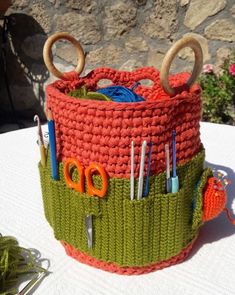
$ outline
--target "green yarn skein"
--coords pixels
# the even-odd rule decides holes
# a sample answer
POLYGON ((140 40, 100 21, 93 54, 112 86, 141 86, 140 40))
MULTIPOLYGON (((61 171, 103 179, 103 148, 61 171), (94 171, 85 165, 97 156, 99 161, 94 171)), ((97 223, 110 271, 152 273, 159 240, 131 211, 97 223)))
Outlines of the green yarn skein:
POLYGON ((82 86, 82 87, 75 90, 70 91, 68 94, 70 96, 81 99, 99 100, 102 101, 111 101, 111 98, 101 93, 89 91, 88 90, 86 86, 82 86))
POLYGON ((17 240, 13 237, 5 236, 4 238, 0 233, 0 295, 8 295, 17 293, 17 288, 20 282, 24 275, 29 274, 33 274, 46 271, 45 269, 37 265, 33 256, 30 250, 20 247, 17 240))

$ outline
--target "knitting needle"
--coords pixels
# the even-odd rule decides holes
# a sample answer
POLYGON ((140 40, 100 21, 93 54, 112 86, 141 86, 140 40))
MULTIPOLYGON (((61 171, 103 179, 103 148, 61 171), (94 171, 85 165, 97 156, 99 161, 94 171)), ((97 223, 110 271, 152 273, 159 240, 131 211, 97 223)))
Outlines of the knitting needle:
POLYGON ((165 150, 166 166, 166 190, 168 193, 171 192, 171 185, 170 170, 170 163, 169 148, 169 144, 165 144, 165 150))
POLYGON ((49 137, 50 154, 51 158, 51 160, 52 178, 55 180, 57 180, 59 179, 58 172, 57 162, 56 155, 56 147, 55 128, 54 121, 53 119, 52 112, 49 108, 47 114, 48 123, 49 137))
POLYGON ((171 192, 174 193, 178 192, 179 188, 179 182, 176 169, 176 132, 174 129, 172 132, 172 170, 171 187, 171 192))
POLYGON ((34 118, 34 122, 37 122, 38 129, 37 131, 38 139, 38 143, 40 151, 41 163, 41 164, 44 168, 46 164, 45 149, 43 137, 41 126, 40 119, 38 115, 35 115, 34 118))
POLYGON ((133 200, 134 200, 134 141, 132 141, 131 144, 131 167, 130 182, 130 199, 133 200))
POLYGON ((45 272, 40 273, 42 274, 38 274, 40 275, 30 281, 18 294, 19 295, 26 295, 30 293, 30 292, 39 282, 47 273, 45 272))
POLYGON ((149 192, 149 177, 150 173, 151 161, 152 145, 152 142, 150 142, 149 146, 148 159, 148 163, 147 172, 145 186, 144 197, 148 196, 149 192))
POLYGON ((138 193, 137 198, 138 200, 142 199, 143 189, 143 184, 144 172, 145 156, 146 149, 147 143, 146 139, 142 144, 141 157, 140 167, 139 174, 138 189, 138 193))
POLYGON ((93 245, 93 237, 92 222, 92 215, 86 215, 85 218, 86 233, 87 235, 88 248, 91 249, 93 245))

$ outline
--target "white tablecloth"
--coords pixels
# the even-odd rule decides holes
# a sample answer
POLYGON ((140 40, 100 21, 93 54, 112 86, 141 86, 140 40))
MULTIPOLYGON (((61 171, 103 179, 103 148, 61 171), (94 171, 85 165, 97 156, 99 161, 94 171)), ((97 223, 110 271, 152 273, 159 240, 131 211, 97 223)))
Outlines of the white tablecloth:
MULTIPOLYGON (((54 239, 52 230, 45 219, 42 204, 39 175, 37 165, 39 158, 39 152, 36 142, 36 128, 31 128, 0 135, 0 232, 4 235, 10 235, 15 236, 23 247, 36 249, 41 252, 41 257, 49 260, 51 274, 44 279, 33 294, 51 295, 56 294, 70 295, 109 294, 115 295, 122 294, 146 294, 172 294, 177 295, 187 294, 208 295, 235 294, 235 226, 231 225, 223 213, 216 219, 205 224, 189 258, 181 264, 142 276, 122 276, 109 273, 84 265, 67 256, 59 242, 54 239)), ((235 156, 234 152, 235 140, 235 127, 205 123, 201 123, 201 138, 206 150, 206 161, 217 168, 221 168, 228 173, 228 177, 233 183, 228 189, 228 207, 231 207, 232 199, 235 195, 235 156)))

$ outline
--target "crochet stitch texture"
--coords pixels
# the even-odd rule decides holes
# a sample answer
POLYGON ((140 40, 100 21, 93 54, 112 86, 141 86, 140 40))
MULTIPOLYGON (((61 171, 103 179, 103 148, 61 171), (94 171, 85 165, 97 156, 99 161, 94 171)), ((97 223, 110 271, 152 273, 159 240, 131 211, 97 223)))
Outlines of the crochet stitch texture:
MULTIPOLYGON (((211 169, 203 169, 205 154, 200 140, 201 88, 196 84, 189 89, 181 88, 189 76, 186 72, 169 77, 171 85, 182 90, 171 99, 163 90, 160 85, 159 72, 150 66, 130 72, 124 72, 106 68, 96 69, 83 78, 74 74, 68 75, 67 80, 59 80, 46 87, 47 107, 52 110, 55 123, 57 150, 57 158, 59 162, 59 181, 51 180, 50 155, 48 154, 46 167, 39 166, 45 215, 53 230, 56 238, 61 241, 67 253, 82 262, 113 272, 123 274, 140 274, 165 267, 183 260, 190 250, 198 234, 199 229, 203 222, 203 194, 207 181, 212 175, 211 169), (63 162, 69 158, 78 159, 85 168, 94 162, 103 166, 109 177, 106 198, 91 197, 86 193, 79 193, 67 187, 63 173, 63 162), (138 86, 135 90, 138 95, 144 97, 146 101, 138 103, 123 103, 78 99, 68 96, 69 92, 85 85, 91 92, 99 89, 98 82, 103 79, 110 79, 113 85, 131 86, 142 79, 149 79, 153 81, 153 87, 138 86), (141 146, 143 140, 151 141, 153 145, 150 174, 149 195, 141 200, 130 200, 130 146, 133 139, 135 143, 135 189, 137 189, 141 146), (177 169, 180 185, 179 193, 166 193, 165 154, 165 143, 171 143, 172 129, 177 131, 177 169), (93 249, 88 249, 84 217, 93 214, 93 249)), ((94 186, 101 187, 101 181, 99 176, 93 176, 94 186)))
MULTIPOLYGON (((177 168, 181 186, 179 193, 165 193, 165 172, 150 178, 150 192, 147 198, 132 201, 129 199, 130 183, 129 179, 110 178, 108 192, 105 198, 92 197, 84 193, 79 193, 67 187, 63 175, 63 163, 60 163, 59 171, 60 181, 51 180, 50 161, 48 157, 46 168, 39 166, 41 176, 42 192, 46 218, 54 230, 55 237, 71 245, 75 248, 94 257, 99 260, 113 262, 122 267, 129 266, 144 266, 166 260, 178 254, 193 241, 202 222, 202 200, 204 187, 212 171, 208 168, 203 172, 204 152, 203 150, 189 162, 177 168), (87 214, 93 214, 94 244, 92 250, 88 249, 84 220, 87 214)), ((99 176, 94 176, 94 185, 99 187, 101 180, 99 176)))

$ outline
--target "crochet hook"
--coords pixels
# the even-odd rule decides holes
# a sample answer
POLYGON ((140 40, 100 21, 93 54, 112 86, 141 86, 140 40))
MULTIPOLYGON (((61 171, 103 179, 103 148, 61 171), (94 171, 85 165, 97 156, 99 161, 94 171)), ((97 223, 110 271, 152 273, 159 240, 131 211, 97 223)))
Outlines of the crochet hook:
POLYGON ((37 128, 38 126, 37 133, 38 139, 38 143, 40 151, 41 163, 41 164, 44 168, 46 164, 45 148, 44 143, 43 136, 42 132, 40 119, 38 115, 35 115, 34 118, 34 122, 37 122, 37 128))
POLYGON ((131 144, 131 166, 130 181, 130 199, 133 200, 134 200, 134 141, 132 141, 131 144))
POLYGON ((147 172, 145 186, 144 197, 148 196, 149 192, 149 177, 150 173, 151 161, 152 145, 152 142, 150 142, 149 146, 148 159, 148 163, 147 172))
POLYGON ((172 132, 172 170, 171 187, 171 192, 174 193, 178 192, 179 188, 179 180, 177 175, 176 166, 176 132, 174 129, 172 132))
POLYGON ((138 200, 142 199, 143 189, 143 184, 144 172, 145 156, 146 149, 147 143, 146 139, 142 144, 141 155, 140 167, 139 174, 138 189, 138 193, 137 198, 138 200))
POLYGON ((36 277, 31 280, 17 295, 26 295, 30 293, 31 293, 31 291, 42 279, 47 273, 45 272, 43 272, 36 277))
POLYGON ((49 138, 50 153, 51 159, 52 178, 55 180, 57 180, 59 179, 58 172, 57 162, 56 153, 56 144, 55 131, 55 127, 52 112, 49 108, 48 110, 47 115, 48 122, 49 138))
POLYGON ((91 249, 93 245, 93 237, 92 222, 92 215, 86 215, 85 218, 86 233, 87 235, 88 248, 91 249))
POLYGON ((166 167, 166 189, 167 193, 171 192, 171 185, 170 170, 170 163, 169 148, 169 144, 165 144, 165 151, 166 167))

